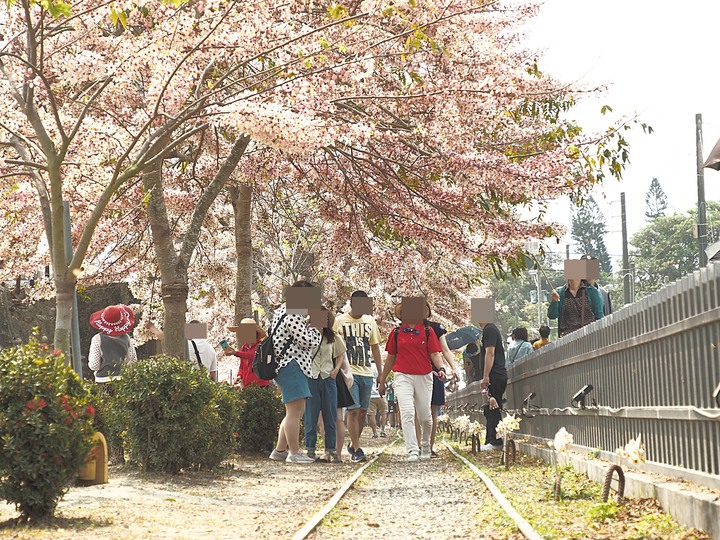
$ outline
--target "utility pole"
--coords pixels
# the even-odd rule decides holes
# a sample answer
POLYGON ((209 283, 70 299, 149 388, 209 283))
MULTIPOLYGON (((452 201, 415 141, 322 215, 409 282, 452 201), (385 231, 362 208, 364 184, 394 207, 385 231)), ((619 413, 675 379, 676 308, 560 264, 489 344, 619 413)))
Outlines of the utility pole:
POLYGON ((707 256, 705 250, 706 236, 706 206, 705 197, 704 178, 702 140, 702 114, 696 114, 696 143, 697 165, 698 212, 698 220, 697 224, 699 265, 700 268, 707 266, 707 256))
POLYGON ((570 245, 568 244, 566 244, 566 259, 570 259, 570 245))
POLYGON ((621 192, 621 212, 622 234, 622 268, 623 278, 624 306, 633 302, 632 296, 631 287, 634 286, 633 277, 630 271, 627 232, 626 213, 625 192, 621 192))

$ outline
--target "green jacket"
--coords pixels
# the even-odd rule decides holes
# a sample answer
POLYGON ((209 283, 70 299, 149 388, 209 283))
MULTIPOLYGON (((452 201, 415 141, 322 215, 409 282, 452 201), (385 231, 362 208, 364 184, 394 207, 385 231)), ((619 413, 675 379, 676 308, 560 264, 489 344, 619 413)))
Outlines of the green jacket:
MULTIPOLYGON (((590 286, 581 285, 580 288, 584 288, 591 310, 595 316, 596 320, 602 319, 604 315, 603 312, 603 301, 598 290, 590 286)), ((563 312, 563 307, 568 285, 566 284, 558 289, 559 297, 559 301, 550 303, 547 314, 549 319, 558 319, 563 312)), ((562 321, 559 321, 559 327, 563 326, 562 321)))

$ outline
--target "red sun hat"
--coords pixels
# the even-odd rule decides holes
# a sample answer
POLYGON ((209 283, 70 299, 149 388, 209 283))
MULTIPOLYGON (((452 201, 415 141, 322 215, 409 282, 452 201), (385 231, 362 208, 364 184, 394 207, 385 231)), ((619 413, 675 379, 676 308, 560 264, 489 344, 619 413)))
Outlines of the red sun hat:
POLYGON ((131 309, 127 306, 122 304, 109 306, 92 314, 89 319, 89 324, 104 334, 110 336, 116 337, 125 334, 131 330, 134 325, 134 315, 131 309))

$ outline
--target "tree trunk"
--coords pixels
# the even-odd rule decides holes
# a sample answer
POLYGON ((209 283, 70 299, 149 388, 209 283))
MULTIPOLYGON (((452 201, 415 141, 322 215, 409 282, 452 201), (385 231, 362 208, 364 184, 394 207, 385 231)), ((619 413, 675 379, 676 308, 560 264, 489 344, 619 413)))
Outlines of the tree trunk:
POLYGON ((186 359, 185 321, 186 323, 187 301, 189 289, 187 282, 187 273, 185 273, 184 283, 162 283, 161 292, 165 313, 163 350, 164 354, 181 359, 186 359))
POLYGON ((155 164, 144 173, 143 178, 144 189, 149 196, 146 208, 152 236, 155 253, 160 271, 162 283, 161 294, 165 311, 163 330, 164 334, 163 345, 163 353, 178 358, 185 358, 184 326, 188 292, 187 266, 183 265, 174 247, 171 227, 163 192, 162 173, 162 160, 155 164))
POLYGON ((186 318, 188 291, 188 269, 199 240, 202 224, 212 203, 217 197, 244 154, 250 140, 246 135, 237 139, 231 150, 213 179, 203 192, 193 210, 189 224, 177 243, 181 247, 176 250, 170 222, 164 197, 164 188, 162 178, 162 159, 156 162, 143 174, 143 186, 149 197, 146 208, 162 282, 161 292, 165 311, 163 352, 168 355, 179 358, 185 358, 186 343, 184 333, 186 318))
POLYGON ((53 268, 56 291, 56 312, 54 338, 54 347, 64 354, 67 362, 71 365, 71 329, 73 298, 77 277, 69 269, 64 239, 65 223, 65 214, 62 196, 62 180, 60 167, 55 161, 55 156, 49 156, 48 161, 48 174, 51 188, 50 192, 51 230, 49 236, 52 240, 51 263, 53 268))
POLYGON ((75 290, 76 279, 71 273, 69 279, 65 268, 61 268, 59 273, 55 267, 56 305, 56 311, 54 337, 54 347, 64 353, 66 361, 69 365, 72 365, 71 347, 71 324, 72 318, 73 298, 75 290))
POLYGON ((232 186, 229 190, 234 212, 236 256, 236 264, 237 268, 234 323, 238 325, 243 317, 253 317, 252 299, 253 262, 252 243, 252 201, 253 189, 251 184, 242 184, 238 186, 232 186))

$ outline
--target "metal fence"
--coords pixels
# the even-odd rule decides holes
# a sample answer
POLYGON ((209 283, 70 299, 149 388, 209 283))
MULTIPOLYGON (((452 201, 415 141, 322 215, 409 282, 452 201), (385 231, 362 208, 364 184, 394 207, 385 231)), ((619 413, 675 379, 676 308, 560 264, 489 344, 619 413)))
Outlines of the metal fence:
MULTIPOLYGON (((648 461, 676 469, 684 477, 704 476, 706 485, 720 487, 720 408, 717 394, 720 387, 720 265, 714 264, 663 289, 529 355, 508 368, 509 378, 506 408, 525 412, 521 432, 550 439, 562 425, 572 433, 576 444, 612 452, 639 434, 643 434, 648 461), (572 402, 581 389, 589 385, 593 387, 585 397, 584 408, 580 400, 572 402)), ((476 420, 481 419, 482 399, 476 382, 448 397, 451 414, 468 414, 476 420)))

